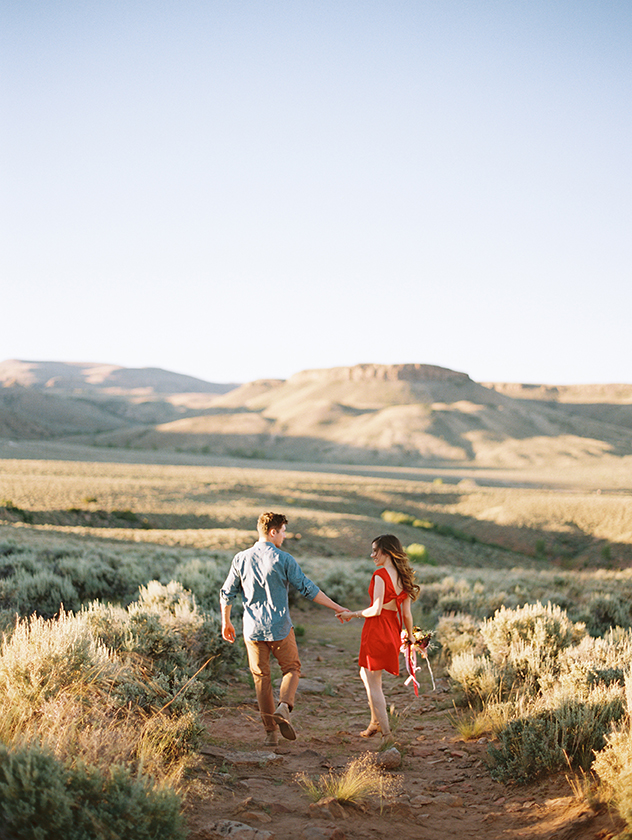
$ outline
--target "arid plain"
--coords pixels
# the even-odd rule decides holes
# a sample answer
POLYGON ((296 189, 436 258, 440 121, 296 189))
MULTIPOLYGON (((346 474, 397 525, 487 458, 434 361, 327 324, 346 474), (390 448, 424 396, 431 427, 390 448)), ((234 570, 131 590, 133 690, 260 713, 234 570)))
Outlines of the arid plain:
MULTIPOLYGON (((473 384, 466 375, 422 366, 373 366, 298 374, 295 381, 251 383, 222 393, 161 389, 144 381, 113 383, 111 369, 91 376, 99 382, 37 381, 19 381, 28 363, 6 364, 0 396, 0 540, 22 546, 117 546, 134 556, 167 552, 175 564, 212 556, 223 562, 254 539, 255 518, 264 509, 282 509, 290 519, 288 548, 327 592, 342 568, 357 581, 350 597, 360 599, 369 579, 368 554, 372 537, 389 529, 405 544, 424 548, 417 562, 422 585, 439 592, 447 613, 477 595, 507 606, 557 597, 581 611, 596 592, 614 592, 629 582, 632 558, 632 386, 564 387, 473 384)), ((379 837, 391 835, 395 824, 402 837, 442 838, 459 832, 472 837, 605 838, 622 828, 615 815, 594 810, 574 794, 564 774, 518 789, 490 781, 481 743, 465 743, 451 721, 455 711, 442 656, 434 660, 439 690, 433 693, 426 677, 420 699, 395 679, 388 687, 401 723, 403 763, 395 772, 403 787, 395 800, 367 811, 333 811, 316 819, 293 780, 296 772, 339 767, 368 748, 357 735, 365 708, 354 664, 357 629, 339 627, 316 610, 301 608, 294 620, 303 627, 306 671, 327 688, 319 693, 305 692, 300 705, 301 740, 280 750, 273 766, 231 764, 233 753, 259 748, 250 688, 242 672, 227 683, 227 702, 207 711, 208 736, 187 816, 195 838, 214 837, 209 826, 220 818, 249 823, 278 837, 313 836, 379 837), (340 834, 302 834, 308 825, 325 827, 334 822, 340 834)), ((425 625, 439 614, 422 599, 415 618, 425 625)))

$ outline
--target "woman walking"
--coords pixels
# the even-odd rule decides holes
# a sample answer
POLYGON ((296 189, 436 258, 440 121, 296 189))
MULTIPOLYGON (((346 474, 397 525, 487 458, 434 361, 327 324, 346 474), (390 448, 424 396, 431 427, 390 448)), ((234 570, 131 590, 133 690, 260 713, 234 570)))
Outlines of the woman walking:
POLYGON ((377 567, 370 582, 369 592, 372 602, 368 608, 358 612, 345 611, 339 614, 340 619, 349 620, 354 617, 363 617, 365 621, 362 632, 359 657, 360 674, 366 689, 371 715, 369 726, 361 733, 362 737, 370 737, 381 731, 382 738, 391 736, 386 703, 382 687, 382 671, 386 670, 395 676, 399 675, 399 655, 401 643, 402 627, 404 627, 409 640, 413 640, 413 625, 411 604, 418 596, 421 587, 415 583, 414 571, 398 537, 388 534, 380 536, 373 541, 371 557, 377 567))

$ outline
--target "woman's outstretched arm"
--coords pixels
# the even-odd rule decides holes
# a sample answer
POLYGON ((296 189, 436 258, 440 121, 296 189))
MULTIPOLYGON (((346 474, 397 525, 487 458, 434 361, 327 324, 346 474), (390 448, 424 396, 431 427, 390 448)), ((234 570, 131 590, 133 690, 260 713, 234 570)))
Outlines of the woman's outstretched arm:
POLYGON ((381 577, 376 576, 374 586, 373 597, 373 601, 370 607, 360 611, 344 613, 340 616, 342 620, 348 620, 353 617, 372 617, 380 615, 384 604, 385 586, 384 582, 381 577))

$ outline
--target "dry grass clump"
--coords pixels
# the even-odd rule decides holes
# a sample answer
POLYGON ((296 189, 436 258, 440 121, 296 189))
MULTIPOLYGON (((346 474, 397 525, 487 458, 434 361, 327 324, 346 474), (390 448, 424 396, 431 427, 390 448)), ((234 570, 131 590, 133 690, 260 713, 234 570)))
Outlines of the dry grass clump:
POLYGON ((371 753, 367 753, 350 762, 342 772, 331 771, 313 779, 303 772, 297 775, 296 780, 299 785, 313 801, 331 797, 342 803, 360 804, 372 796, 378 796, 382 799, 389 798, 397 794, 401 787, 401 779, 385 774, 375 762, 375 756, 371 753))
POLYGON ((473 741, 491 733, 494 729, 494 725, 492 719, 484 713, 471 713, 456 713, 451 718, 451 722, 461 738, 466 741, 473 741))

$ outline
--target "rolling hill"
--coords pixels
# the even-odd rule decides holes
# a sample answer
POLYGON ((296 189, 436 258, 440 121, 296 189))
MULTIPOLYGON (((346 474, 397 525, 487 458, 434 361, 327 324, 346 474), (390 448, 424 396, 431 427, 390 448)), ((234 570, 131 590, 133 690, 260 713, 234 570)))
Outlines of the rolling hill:
POLYGON ((632 385, 561 386, 474 382, 467 374, 436 366, 417 364, 388 365, 370 364, 300 372, 286 380, 261 380, 236 386, 214 384, 158 369, 131 370, 114 366, 12 361, 0 365, 0 437, 73 441, 84 445, 183 451, 264 459, 359 464, 412 465, 470 464, 479 466, 516 468, 554 463, 562 466, 584 460, 632 455, 632 385))

